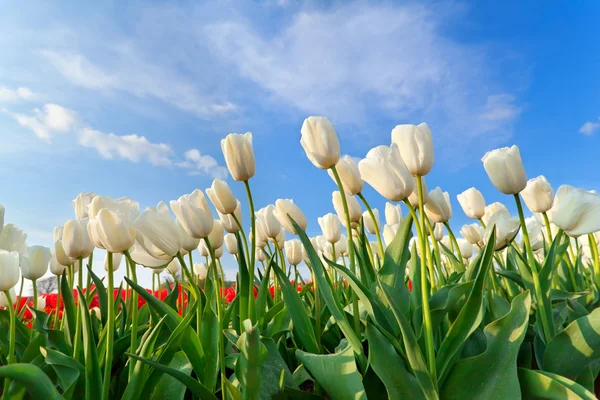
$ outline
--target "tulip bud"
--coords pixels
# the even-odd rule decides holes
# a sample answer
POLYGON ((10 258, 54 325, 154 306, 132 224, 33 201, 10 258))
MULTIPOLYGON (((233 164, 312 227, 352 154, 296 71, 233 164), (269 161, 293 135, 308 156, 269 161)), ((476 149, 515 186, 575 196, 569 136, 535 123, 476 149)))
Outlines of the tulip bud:
POLYGON ((531 179, 527 182, 527 186, 522 190, 521 194, 528 208, 534 213, 539 213, 546 212, 552 208, 554 197, 554 193, 552 187, 543 175, 531 179))
POLYGON ((139 202, 132 200, 128 197, 124 197, 116 199, 105 196, 94 196, 88 206, 88 215, 90 219, 96 218, 101 209, 107 209, 119 215, 120 218, 130 224, 132 223, 134 219, 138 217, 140 213, 139 202))
POLYGON ((329 213, 320 218, 319 216, 318 221, 319 225, 327 242, 331 243, 335 243, 339 241, 341 236, 341 227, 340 220, 335 214, 329 213))
POLYGON ((238 245, 236 236, 234 234, 228 233, 227 235, 226 233, 224 240, 225 246, 228 252, 233 255, 237 255, 238 253, 238 245))
POLYGON ((443 224, 437 223, 434 226, 433 232, 433 236, 435 240, 439 241, 443 238, 444 234, 444 228, 443 224))
POLYGON ((516 194, 520 192, 526 187, 527 183, 526 175, 518 147, 514 145, 511 147, 505 147, 487 152, 482 159, 485 169, 493 185, 501 192, 505 194, 516 194))
POLYGON ((193 270, 195 275, 202 281, 206 279, 207 275, 208 272, 205 264, 203 263, 197 263, 193 265, 193 270))
POLYGON ((210 188, 206 189, 206 193, 218 212, 226 215, 231 214, 236 210, 237 204, 237 200, 226 182, 219 179, 215 179, 212 184, 210 188))
POLYGON ((503 211, 504 212, 509 213, 507 207, 503 204, 499 202, 495 202, 485 207, 485 211, 482 220, 487 227, 492 216, 492 215, 499 211, 503 211))
POLYGON ((426 209, 427 215, 433 222, 439 223, 443 223, 448 221, 452 216, 452 210, 448 192, 442 192, 441 188, 438 187, 429 193, 429 199, 426 205, 426 209))
POLYGON ((202 240, 199 245, 198 248, 198 250, 201 256, 206 257, 210 256, 210 254, 205 242, 202 240))
POLYGON ((0 249, 2 249, 10 252, 15 251, 20 251, 24 244, 27 236, 20 228, 13 224, 9 224, 5 226, 0 234, 0 249))
POLYGON ((299 207, 294 204, 293 200, 289 199, 278 199, 275 204, 275 208, 274 215, 278 221, 283 227, 286 231, 292 234, 297 234, 297 233, 289 219, 288 214, 296 223, 300 228, 303 232, 307 226, 307 221, 303 213, 299 207))
POLYGON ((131 248, 135 241, 135 232, 131 227, 130 223, 116 213, 107 209, 101 209, 98 213, 95 218, 91 219, 88 224, 88 232, 90 237, 97 247, 103 248, 112 253, 121 253, 131 248))
POLYGON ((484 233, 483 228, 479 224, 475 223, 470 225, 463 225, 460 231, 461 235, 470 243, 474 245, 478 245, 482 244, 482 241, 484 233))
POLYGON ((170 273, 175 276, 176 276, 179 271, 181 268, 181 266, 179 260, 176 258, 174 258, 167 266, 166 268, 168 271, 170 273))
POLYGON ((5 250, 0 250, 0 291, 7 291, 11 289, 15 286, 18 281, 20 276, 19 265, 19 253, 15 251, 10 252, 5 250))
POLYGON ((398 146, 402 159, 408 170, 414 176, 424 176, 428 174, 432 168, 434 160, 434 151, 432 141, 432 135, 428 125, 424 122, 416 126, 408 124, 398 125, 392 130, 391 138, 393 143, 398 146))
POLYGON ((275 205, 269 205, 261 209, 256 212, 257 226, 261 229, 263 234, 268 238, 276 238, 281 230, 281 225, 277 219, 274 214, 275 209, 275 205))
POLYGON ((256 248, 256 260, 260 262, 264 262, 265 261, 267 256, 262 248, 256 248))
POLYGON ((75 260, 71 259, 65 252, 62 242, 62 240, 57 240, 55 243, 55 255, 58 263, 64 267, 67 267, 74 264, 75 260))
POLYGON ((340 158, 340 144, 336 133, 332 125, 328 119, 324 117, 318 117, 312 116, 305 119, 301 129, 301 144, 304 149, 309 160, 317 167, 321 169, 328 169, 336 165, 340 158))
MULTIPOLYGON (((351 223, 355 223, 359 222, 362 215, 362 211, 359 203, 355 196, 351 196, 344 194, 347 202, 349 215, 351 223)), ((332 201, 335 211, 344 227, 346 224, 345 214, 341 195, 339 191, 334 191, 332 194, 332 201)))
POLYGON ((456 196, 465 214, 470 218, 477 219, 482 218, 485 213, 485 200, 482 193, 473 187, 466 190, 462 193, 456 196))
POLYGON ((503 211, 498 211, 491 216, 489 223, 486 227, 484 235, 484 244, 487 244, 491 234, 492 228, 493 230, 495 226, 496 236, 495 250, 501 250, 510 244, 517 234, 520 228, 520 222, 518 217, 510 217, 510 213, 503 211))
POLYGON ((50 249, 42 246, 30 246, 23 250, 20 255, 20 259, 21 273, 24 278, 31 280, 36 280, 42 277, 47 272, 50 260, 52 256, 50 249))
POLYGON ((399 224, 395 224, 391 225, 386 224, 384 227, 383 232, 383 236, 386 246, 389 246, 395 237, 397 233, 399 226, 399 224))
POLYGON ((236 199, 236 208, 233 214, 223 214, 217 211, 221 222, 225 230, 229 233, 236 233, 240 231, 239 227, 235 220, 236 219, 241 225, 242 221, 242 214, 240 201, 236 199))
POLYGON ((303 255, 302 250, 303 250, 301 241, 298 239, 291 239, 293 240, 286 241, 284 245, 285 253, 287 260, 290 265, 297 266, 302 261, 303 255))
POLYGON ((190 236, 196 239, 200 239, 208 237, 213 227, 213 220, 211 211, 205 198, 201 191, 197 189, 190 194, 181 196, 178 200, 172 200, 170 203, 171 208, 184 229, 190 236))
POLYGON ((401 223, 402 219, 402 212, 401 208, 399 204, 395 205, 386 201, 385 212, 385 219, 387 225, 395 225, 401 223))
MULTIPOLYGON (((359 170, 353 159, 350 156, 346 155, 340 159, 336 165, 336 169, 342 184, 345 193, 349 195, 355 195, 361 192, 364 186, 364 182, 361 177, 359 170)), ((333 180, 337 184, 332 170, 328 170, 328 173, 333 180)))
MULTIPOLYGON (((525 222, 532 250, 535 251, 542 249, 544 246, 544 237, 542 231, 542 227, 537 221, 534 217, 530 217, 526 219, 525 218, 525 222)), ((522 236, 520 241, 522 244, 524 239, 522 236)))
POLYGON ((472 257, 473 253, 473 245, 466 240, 462 238, 458 238, 457 241, 460 251, 461 254, 464 259, 468 259, 472 257))
POLYGON ((379 217, 379 213, 377 209, 372 209, 372 211, 375 217, 375 221, 373 221, 369 212, 367 211, 363 212, 363 222, 366 230, 371 234, 376 234, 377 231, 379 231, 379 227, 381 226, 379 217))
POLYGON ((91 193, 82 193, 78 194, 76 198, 72 202, 75 214, 75 217, 78 221, 89 217, 88 212, 88 207, 92 200, 95 196, 95 194, 90 192, 91 193))
POLYGON ((233 133, 226 136, 221 142, 221 146, 228 169, 234 180, 239 181, 247 181, 254 176, 256 167, 252 141, 252 132, 248 132, 244 134, 237 134, 233 133))
POLYGON ((101 320, 101 311, 99 307, 92 307, 89 311, 90 315, 94 316, 95 317, 99 320, 101 320))
POLYGON ((446 235, 442 237, 442 238, 439 242, 445 246, 446 247, 450 249, 452 246, 450 237, 447 235, 446 235))
MULTIPOLYGON (((3 291, 0 291, 0 307, 8 307, 9 305, 8 299, 3 291)), ((9 290, 9 294, 11 302, 11 304, 14 304, 16 299, 16 293, 13 287, 9 290)))
POLYGON ((341 256, 343 256, 347 255, 348 247, 348 242, 347 237, 343 234, 342 234, 339 241, 335 243, 335 247, 336 253, 337 253, 341 256))
POLYGON ((71 220, 66 222, 64 226, 62 238, 62 244, 66 254, 72 259, 85 258, 89 256, 94 251, 94 244, 90 239, 87 227, 88 223, 88 219, 82 220, 71 220))
POLYGON ((192 251, 197 248, 199 244, 201 239, 197 239, 192 237, 185 231, 180 222, 177 220, 175 221, 179 234, 179 238, 181 245, 181 253, 186 254, 192 251))
MULTIPOLYGON (((411 206, 415 208, 419 207, 419 203, 418 186, 416 180, 416 178, 414 178, 414 182, 415 181, 413 190, 409 196, 408 199, 411 206)), ((422 189, 423 204, 426 205, 428 201, 428 190, 427 186, 426 181, 423 177, 421 177, 422 189)))
POLYGON ((413 190, 414 186, 414 180, 402 159, 397 145, 393 144, 389 147, 385 146, 379 146, 372 149, 368 152, 366 158, 359 162, 359 167, 360 173, 364 180, 376 190, 381 195, 390 201, 400 201, 407 198, 413 190))
POLYGON ((600 231, 600 195, 589 192, 583 189, 579 189, 568 185, 563 185, 557 191, 552 210, 553 219, 553 223, 563 230, 570 236, 575 237, 595 232, 600 231))
POLYGON ((277 246, 282 250, 286 239, 285 232, 286 231, 282 229, 279 233, 275 239, 271 239, 272 242, 277 243, 277 246))
MULTIPOLYGON (((120 266, 123 258, 123 255, 120 253, 113 253, 112 256, 112 268, 113 272, 119 269, 120 266)), ((109 257, 107 252, 105 258, 104 267, 105 271, 109 272, 109 257)))
POLYGON ((53 253, 49 263, 49 268, 52 274, 56 275, 57 276, 62 276, 62 275, 66 268, 66 266, 61 265, 58 261, 55 253, 53 253))
POLYGON ((138 242, 150 255, 158 259, 169 261, 181 250, 182 244, 180 231, 176 223, 172 218, 170 213, 165 203, 161 201, 156 208, 149 208, 142 213, 134 222, 134 226, 138 234, 138 242))
POLYGON ((222 246, 224 242, 224 229, 220 221, 221 220, 213 220, 213 228, 208 237, 208 242, 209 240, 210 245, 214 250, 222 246))
POLYGON ((215 255, 215 259, 219 259, 223 256, 224 252, 224 250, 223 246, 219 247, 214 250, 215 255))

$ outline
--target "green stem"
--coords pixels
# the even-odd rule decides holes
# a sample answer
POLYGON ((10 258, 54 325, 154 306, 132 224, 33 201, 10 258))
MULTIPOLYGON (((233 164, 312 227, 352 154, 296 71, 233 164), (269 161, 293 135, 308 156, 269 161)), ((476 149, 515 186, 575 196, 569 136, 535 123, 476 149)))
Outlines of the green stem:
POLYGON ((235 215, 233 212, 231 215, 237 225, 243 240, 245 252, 245 256, 246 262, 248 265, 250 262, 250 258, 249 260, 250 255, 249 251, 248 242, 244 231, 240 221, 239 220, 235 215))
POLYGON ((384 248, 382 238, 381 239, 380 227, 370 206, 363 194, 360 192, 356 195, 360 198, 367 209, 371 218, 376 231, 376 235, 378 242, 380 253, 381 258, 383 261, 385 251, 384 248))
POLYGON ((461 251, 456 238, 447 220, 444 224, 447 229, 450 238, 456 249, 461 263, 463 262, 463 259, 461 251))
POLYGON ((486 228, 486 224, 483 222, 482 218, 479 218, 478 220, 483 228, 485 229, 486 228))
POLYGON ((593 234, 588 234, 589 245, 592 253, 593 262, 594 278, 596 284, 599 289, 600 287, 600 257, 598 247, 593 234))
MULTIPOLYGON (((138 310, 138 306, 139 294, 132 290, 131 312, 132 320, 132 326, 130 346, 130 350, 133 354, 137 354, 137 344, 138 310)), ((136 265, 130 257, 127 257, 126 260, 130 265, 130 269, 132 281, 137 284, 137 280, 136 265)), ((133 365, 130 363, 129 372, 129 380, 131 381, 134 371, 133 365)))
POLYGON ((249 267, 249 290, 248 313, 248 317, 254 315, 253 311, 254 297, 252 294, 254 286, 254 275, 256 255, 256 228, 255 213, 253 199, 249 185, 249 181, 245 180, 244 183, 246 190, 250 211, 251 227, 252 239, 251 246, 252 248, 249 267))
POLYGON ((115 319, 114 302, 114 287, 113 264, 113 258, 112 253, 108 252, 107 254, 108 260, 108 285, 107 289, 108 293, 108 298, 107 333, 105 361, 102 394, 102 400, 108 400, 110 397, 110 389, 113 354, 114 330, 115 319))
POLYGON ((57 276, 56 278, 58 283, 58 288, 57 303, 55 309, 55 314, 54 318, 53 329, 56 330, 58 326, 58 317, 60 309, 61 299, 61 280, 60 282, 61 276, 57 276))
POLYGON ((435 259, 435 261, 438 266, 438 272, 441 286, 444 286, 446 283, 445 277, 442 268, 441 256, 438 242, 435 237, 434 232, 434 228, 428 218, 426 218, 427 227, 433 244, 435 259))
MULTIPOLYGON (((345 192, 339 175, 335 166, 334 165, 331 169, 339 189, 345 216, 348 245, 349 260, 351 271, 356 275, 356 268, 354 247, 354 243, 352 239, 352 226, 350 220, 350 215, 345 192)), ((353 315, 354 329, 357 336, 361 338, 361 330, 358 301, 358 297, 354 291, 352 293, 352 301, 353 315)))
POLYGON ((530 267, 531 269, 535 292, 541 316, 542 327, 544 332, 545 340, 547 345, 554 336, 554 328, 553 321, 546 307, 545 301, 546 297, 541 287, 537 265, 531 246, 529 236, 526 225, 522 206, 519 194, 514 194, 514 196, 517 206, 524 240, 530 267))
MULTIPOLYGON (((82 333, 82 315, 80 307, 77 307, 76 322, 76 327, 74 341, 74 359, 79 361, 80 353, 81 355, 82 345, 81 337, 82 333)), ((83 280, 82 275, 83 267, 82 263, 83 263, 81 256, 78 259, 80 266, 78 274, 78 286, 83 293, 83 280)), ((82 300, 78 299, 78 302, 82 300)))
POLYGON ((434 342, 432 323, 429 300, 429 291, 427 282, 426 259, 427 256, 426 249, 425 220, 426 216, 424 210, 423 189, 422 178, 418 175, 416 179, 419 201, 420 225, 421 237, 420 235, 421 247, 421 268, 420 275, 422 287, 421 293, 422 297, 422 302, 424 325, 426 350, 429 369, 432 381, 437 383, 437 377, 434 342))
POLYGON ((552 235, 549 218, 548 219, 547 212, 543 212, 542 215, 544 220, 547 236, 548 246, 550 246, 552 242, 552 235))
POLYGON ((38 302, 38 295, 37 284, 37 280, 33 279, 35 280, 32 280, 33 294, 33 304, 35 309, 37 310, 38 302))
MULTIPOLYGON (((9 346, 7 358, 8 365, 15 363, 15 351, 16 329, 16 319, 15 312, 10 293, 10 290, 6 290, 4 293, 7 300, 8 306, 10 324, 9 339, 9 346)), ((8 392, 10 384, 10 379, 6 378, 4 382, 3 398, 8 398, 8 392)))

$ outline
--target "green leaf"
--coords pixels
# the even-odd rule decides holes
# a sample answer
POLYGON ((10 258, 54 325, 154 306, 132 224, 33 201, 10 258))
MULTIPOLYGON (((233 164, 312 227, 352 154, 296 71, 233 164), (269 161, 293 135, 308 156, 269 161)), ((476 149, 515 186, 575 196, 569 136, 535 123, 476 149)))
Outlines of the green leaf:
POLYGON ((442 381, 452 360, 460 350, 468 337, 479 325, 482 322, 484 314, 483 299, 483 293, 486 279, 488 275, 488 271, 492 263, 494 253, 495 231, 492 231, 488 243, 482 251, 482 255, 479 262, 476 267, 477 273, 473 287, 469 296, 465 304, 440 346, 437 354, 436 361, 438 375, 442 381))
POLYGON ((90 265, 88 263, 87 268, 90 275, 95 285, 101 312, 101 319, 104 326, 108 316, 108 297, 107 292, 102 280, 94 273, 90 265))
POLYGON ((597 400, 597 397, 592 392, 576 382, 562 376, 554 374, 549 372, 543 371, 536 371, 551 378, 565 386, 574 392, 583 399, 588 400, 597 400))
POLYGON ((271 262, 271 267, 277 276, 285 302, 293 322, 295 332, 297 333, 297 339, 301 342, 305 349, 312 353, 320 353, 320 352, 310 318, 296 288, 292 286, 290 282, 283 272, 276 263, 271 262))
POLYGON ((262 382, 259 394, 259 399, 270 399, 280 391, 278 381, 283 370, 285 386, 295 388, 297 388, 292 374, 283 358, 281 356, 274 341, 270 338, 266 338, 262 337, 261 341, 267 350, 267 357, 263 366, 262 373, 262 382))
MULTIPOLYGON (((152 399, 161 400, 179 400, 183 399, 186 391, 186 386, 171 375, 165 374, 160 377, 152 396, 152 399)), ((191 365, 184 352, 182 351, 176 353, 169 364, 169 367, 175 370, 182 372, 183 374, 190 375, 192 370, 191 365)))
POLYGON ((100 399, 102 392, 102 376, 96 348, 96 344, 91 324, 90 315, 85 297, 81 289, 78 289, 79 306, 82 319, 82 326, 83 346, 85 362, 85 399, 100 399))
POLYGON ((487 325, 484 331, 487 341, 487 349, 481 354, 474 357, 460 360, 456 362, 450 371, 446 380, 440 391, 440 396, 445 399, 465 399, 472 398, 475 394, 480 398, 519 399, 520 393, 519 381, 517 373, 517 358, 521 344, 526 334, 529 318, 529 312, 531 305, 531 298, 528 290, 515 297, 512 303, 510 312, 503 317, 487 325))
POLYGON ((40 351, 44 358, 46 363, 52 367, 56 374, 58 381, 63 393, 63 397, 67 400, 71 398, 78 383, 79 377, 85 375, 85 369, 78 361, 58 351, 47 348, 41 348, 40 351))
POLYGON ((367 324, 366 332, 369 345, 369 364, 385 385, 389 399, 396 399, 406 398, 415 399, 424 399, 426 398, 417 380, 413 375, 409 373, 403 360, 396 352, 391 343, 371 324, 367 324))
POLYGON ((261 378, 263 366, 267 357, 267 349, 260 340, 260 332, 257 325, 252 326, 250 319, 243 321, 244 329, 237 342, 237 346, 240 351, 240 355, 236 363, 235 373, 242 386, 242 391, 243 399, 253 399, 257 398, 261 385, 261 378))
POLYGON ((76 312, 75 303, 73 297, 73 293, 70 288, 68 284, 65 271, 62 276, 61 281, 61 292, 62 298, 64 305, 64 318, 66 318, 66 322, 65 327, 67 330, 67 335, 69 339, 70 337, 69 343, 73 343, 75 333, 76 321, 76 312))
POLYGON ((258 293, 255 305, 256 307, 256 314, 259 326, 263 326, 267 303, 267 298, 270 294, 269 289, 269 283, 271 274, 271 270, 272 256, 268 263, 258 291, 258 293))
POLYGON ((10 378, 23 384, 33 399, 56 400, 64 399, 58 392, 49 378, 40 368, 32 364, 25 364, 18 363, 0 367, 0 378, 10 378))
POLYGON ((170 367, 129 353, 125 353, 129 357, 138 360, 173 377, 183 384, 196 396, 202 399, 217 399, 215 395, 199 382, 179 370, 170 367))
POLYGON ((520 383, 522 398, 528 400, 580 400, 584 398, 580 396, 574 391, 567 386, 556 380, 548 376, 537 371, 522 368, 518 368, 518 375, 520 383))
POLYGON ((578 319, 573 322, 563 331, 555 336, 548 345, 544 354, 543 366, 543 370, 563 376, 572 380, 576 380, 592 362, 600 358, 600 308, 596 308, 593 312, 586 316, 578 319))
POLYGON ((358 400, 367 399, 362 381, 356 365, 352 349, 349 345, 343 352, 327 355, 318 355, 306 353, 300 350, 296 350, 296 355, 298 359, 305 367, 333 400, 344 400, 351 399, 358 400))
POLYGON ((218 344, 218 338, 220 334, 219 323, 217 317, 211 308, 207 308, 202 315, 202 321, 201 340, 204 351, 206 368, 203 381, 205 386, 210 390, 214 391, 216 385, 219 369, 218 344))

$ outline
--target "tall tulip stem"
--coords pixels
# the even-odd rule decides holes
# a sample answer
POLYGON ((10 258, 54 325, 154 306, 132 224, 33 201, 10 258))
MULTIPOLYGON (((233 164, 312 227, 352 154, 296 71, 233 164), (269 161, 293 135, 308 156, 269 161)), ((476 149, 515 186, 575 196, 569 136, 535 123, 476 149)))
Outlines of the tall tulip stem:
POLYGON ((249 260, 250 255, 249 250, 247 238, 244 231, 240 221, 239 220, 235 215, 235 213, 231 213, 233 214, 230 214, 234 220, 240 231, 240 236, 242 236, 243 241, 244 245, 245 255, 248 265, 250 262, 250 258, 249 260))
POLYGON ((591 250, 593 261, 594 279, 596 284, 599 289, 600 287, 600 257, 597 242, 596 244, 595 238, 593 234, 588 234, 589 246, 591 250))
POLYGON ((554 328, 553 321, 545 305, 545 296, 541 287, 536 260, 534 256, 530 242, 529 236, 525 221, 522 204, 518 193, 513 195, 516 202, 521 225, 521 227, 531 271, 538 305, 540 311, 542 326, 547 345, 554 336, 554 328))
POLYGON ((552 242, 552 235, 549 218, 548 219, 547 212, 543 212, 542 214, 544 221, 545 226, 547 235, 548 247, 548 249, 552 242))
MULTIPOLYGON (((339 189, 345 216, 347 233, 349 260, 351 270, 355 275, 356 271, 354 244, 352 237, 352 226, 350 221, 350 217, 348 205, 342 182, 335 166, 331 166, 331 170, 339 189)), ((361 333, 358 300, 356 293, 352 292, 353 319, 355 332, 360 338, 361 333)))
MULTIPOLYGON (((137 338, 138 316, 138 306, 139 294, 133 290, 132 293, 131 310, 132 326, 130 346, 130 351, 135 354, 137 350, 137 338)), ((137 284, 136 264, 130 257, 126 257, 126 262, 129 263, 132 281, 137 284)), ((130 364, 129 371, 129 378, 131 381, 134 371, 133 364, 130 364)))
MULTIPOLYGON (((14 307, 11 297, 10 291, 6 290, 4 293, 7 300, 8 305, 9 317, 10 320, 9 347, 7 359, 8 364, 12 364, 15 363, 16 325, 16 319, 14 307)), ((10 384, 10 379, 5 377, 3 393, 3 399, 4 397, 8 398, 8 392, 10 384)))
POLYGON ((461 262, 463 262, 463 257, 459 246, 456 238, 447 220, 444 224, 447 230, 451 240, 457 250, 457 253, 461 262))
POLYGON ((430 373, 433 382, 437 382, 436 364, 432 322, 429 301, 429 291, 427 281, 427 258, 426 244, 427 238, 425 234, 425 215, 424 211, 423 188, 422 178, 417 175, 416 180, 418 192, 420 220, 420 230, 421 234, 420 239, 421 257, 420 261, 421 265, 420 275, 422 287, 421 292, 425 335, 427 359, 430 373))
POLYGON ((254 275, 256 255, 256 222, 254 205, 248 179, 244 183, 246 190, 250 211, 251 226, 252 240, 251 245, 252 249, 250 253, 249 276, 249 290, 248 313, 250 317, 254 314, 253 311, 254 296, 252 295, 254 286, 254 275))
POLYGON ((108 400, 110 397, 110 388, 113 354, 114 330, 115 319, 114 300, 114 287, 113 264, 113 256, 111 252, 107 252, 108 262, 108 269, 107 273, 108 277, 108 285, 107 289, 108 293, 107 305, 108 309, 107 318, 107 333, 105 361, 102 394, 102 400, 108 400))
POLYGON ((361 200, 365 206, 372 220, 375 229, 381 258, 383 261, 385 252, 384 248, 382 238, 381 239, 380 227, 376 219, 373 211, 363 194, 360 191, 357 195, 361 200))

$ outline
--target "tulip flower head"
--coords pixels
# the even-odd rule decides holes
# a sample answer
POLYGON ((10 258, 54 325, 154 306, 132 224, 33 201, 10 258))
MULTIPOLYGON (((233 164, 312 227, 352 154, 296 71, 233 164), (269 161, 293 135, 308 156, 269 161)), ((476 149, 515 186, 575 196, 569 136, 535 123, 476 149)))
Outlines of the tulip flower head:
POLYGON ((196 189, 190 194, 183 195, 177 200, 172 200, 170 203, 171 209, 186 232, 192 237, 196 239, 202 239, 208 237, 213 227, 213 219, 212 214, 206 199, 200 190, 196 189))
POLYGON ((507 213, 509 213, 507 207, 503 204, 499 202, 495 202, 485 207, 484 217, 483 215, 482 220, 487 227, 492 216, 492 215, 499 211, 503 211, 507 213))
POLYGON ((399 224, 395 224, 391 225, 386 224, 384 227, 383 232, 383 238, 386 245, 387 245, 388 247, 395 237, 399 227, 399 224))
POLYGON ((483 240, 484 230, 478 223, 474 223, 469 225, 463 225, 460 231, 461 235, 470 243, 474 245, 483 245, 483 240))
POLYGON ((465 239, 461 238, 458 238, 457 241, 461 253, 463 258, 468 260, 472 257, 473 253, 473 245, 465 239))
POLYGON ((208 241, 213 249, 216 249, 223 246, 224 240, 224 230, 223 226, 220 221, 215 219, 213 222, 213 228, 208 237, 208 241))
POLYGON ((505 147, 490 151, 483 156, 482 160, 485 169, 493 185, 501 192, 505 194, 516 194, 522 191, 527 186, 527 179, 519 149, 515 144, 511 147, 505 147))
POLYGON ((82 193, 78 194, 76 198, 72 202, 76 219, 81 220, 89 217, 88 212, 88 207, 92 200, 96 195, 90 192, 88 193, 82 193))
POLYGON ((367 211, 363 212, 363 222, 365 226, 365 228, 370 234, 374 234, 378 231, 380 226, 381 226, 379 217, 379 213, 377 209, 372 209, 372 211, 375 217, 375 218, 374 222, 369 212, 367 211))
POLYGON ((234 180, 239 181, 247 181, 254 176, 256 168, 255 160, 252 142, 252 132, 248 132, 244 134, 232 133, 226 136, 221 142, 222 151, 229 171, 234 180))
MULTIPOLYGON (((416 178, 414 178, 414 182, 415 181, 413 190, 410 195, 409 194, 408 200, 412 207, 417 208, 419 205, 419 201, 418 188, 416 180, 416 178)), ((423 204, 426 205, 428 201, 428 188, 426 182, 426 178, 425 180, 422 176, 421 180, 422 186, 422 190, 423 204)))
POLYGON ((285 250, 285 255, 289 264, 295 266, 296 266, 302 262, 303 256, 302 250, 303 250, 301 241, 298 239, 293 239, 285 242, 284 246, 285 250))
MULTIPOLYGON (((359 171, 358 167, 350 155, 345 155, 340 159, 336 165, 336 169, 339 175, 345 193, 349 195, 355 195, 361 192, 364 186, 364 182, 359 171)), ((332 170, 328 170, 328 173, 335 183, 337 183, 332 170)))
POLYGON ((0 291, 7 291, 11 289, 15 286, 18 281, 20 276, 19 263, 19 253, 15 251, 0 250, 0 291))
MULTIPOLYGON (((349 215, 351 223, 358 223, 362 216, 362 211, 359 203, 355 196, 351 196, 344 194, 347 202, 349 215)), ((345 226, 346 222, 345 214, 341 195, 339 191, 334 191, 332 194, 332 202, 337 215, 344 226, 345 226)))
POLYGON ((522 196, 528 208, 534 213, 539 213, 546 212, 552 208, 554 197, 554 192, 551 186, 544 176, 541 175, 528 181, 526 186, 521 193, 522 196))
POLYGON ((484 244, 486 244, 490 237, 492 230, 495 226, 496 237, 495 250, 501 250, 510 244, 510 243, 516 236, 520 228, 520 222, 518 217, 511 217, 509 213, 505 211, 498 211, 492 215, 486 227, 484 235, 484 244))
POLYGON ((205 264, 203 263, 197 263, 193 265, 193 269, 194 273, 201 281, 205 280, 207 276, 207 272, 208 272, 205 264))
POLYGON ((84 219, 80 220, 70 220, 65 223, 62 234, 62 244, 65 252, 71 259, 86 258, 93 252, 95 246, 94 245, 90 238, 87 227, 88 223, 88 219, 84 219))
POLYGON ((0 249, 2 249, 10 252, 15 251, 20 251, 23 247, 25 243, 27 236, 20 228, 13 224, 7 224, 3 229, 0 235, 0 249))
POLYGON ((67 267, 59 263, 55 253, 53 253, 49 263, 49 268, 52 274, 56 275, 57 276, 62 276, 63 273, 67 267))
POLYGON ((426 205, 426 211, 427 215, 433 222, 438 223, 443 223, 448 221, 452 216, 452 210, 448 192, 442 192, 441 188, 437 187, 429 193, 429 199, 426 205))
POLYGON ((443 224, 437 223, 434 225, 433 234, 435 240, 439 241, 443 238, 444 234, 444 228, 443 224))
POLYGON ((20 259, 21 273, 23 277, 32 281, 40 278, 47 272, 50 260, 52 256, 50 249, 42 246, 29 246, 20 253, 20 259))
POLYGON ((134 226, 138 236, 138 243, 151 255, 156 258, 164 260, 167 262, 173 258, 181 249, 182 245, 181 235, 178 227, 171 215, 166 204, 161 201, 156 208, 147 208, 134 222, 134 226))
POLYGON ((390 201, 395 202, 405 199, 410 195, 414 188, 414 180, 400 156, 397 144, 392 144, 392 146, 379 146, 372 149, 367 153, 366 158, 359 162, 359 168, 361 175, 366 182, 370 185, 381 195, 390 201))
POLYGON ((226 248, 229 254, 236 255, 238 254, 238 245, 236 236, 233 234, 229 233, 225 235, 224 242, 226 248))
POLYGON ((257 230, 260 230, 265 237, 272 239, 276 238, 280 232, 282 227, 275 215, 276 207, 272 204, 262 208, 256 212, 257 230))
POLYGON ((275 204, 274 216, 287 232, 291 234, 297 234, 297 233, 289 218, 291 217, 303 232, 307 226, 307 220, 300 208, 290 199, 278 199, 275 204))
POLYGON ((242 214, 240 200, 236 200, 236 208, 233 214, 223 214, 217 211, 220 220, 223 225, 224 229, 229 233, 236 233, 240 231, 240 229, 236 220, 241 224, 242 222, 242 214))
POLYGON ((321 169, 328 169, 335 166, 338 162, 340 158, 340 144, 336 133, 331 123, 327 118, 318 116, 312 116, 305 119, 301 129, 301 138, 300 142, 305 151, 308 158, 315 166, 321 169))
POLYGON ((466 190, 462 193, 456 196, 466 216, 473 219, 478 219, 483 217, 485 213, 485 206, 486 208, 485 200, 483 196, 480 191, 473 187, 466 190))
POLYGON ((210 188, 206 189, 206 193, 209 198, 219 213, 226 214, 224 215, 231 214, 236 210, 237 206, 237 200, 226 182, 219 179, 215 179, 212 184, 210 188))
POLYGON ((570 236, 575 237, 600 231, 600 195, 593 193, 567 185, 563 185, 557 191, 552 209, 553 223, 563 230, 570 236))
POLYGON ((179 233, 179 238, 181 245, 181 253, 186 254, 192 251, 197 248, 199 244, 201 239, 197 239, 192 237, 187 233, 178 220, 176 220, 177 229, 179 233))
MULTIPOLYGON (((112 270, 113 272, 119 269, 120 266, 122 262, 123 256, 123 254, 119 253, 113 253, 112 256, 112 270)), ((109 272, 109 260, 108 253, 107 253, 105 258, 104 267, 105 271, 109 272)))
POLYGON ((88 223, 88 233, 93 243, 99 248, 103 248, 112 253, 121 253, 131 248, 135 241, 135 232, 132 228, 131 223, 124 217, 106 208, 102 208, 88 223))
POLYGON ((434 152, 432 140, 432 135, 428 125, 424 122, 416 126, 408 124, 398 125, 392 130, 391 137, 391 141, 398 146, 403 161, 410 172, 413 176, 425 176, 430 172, 433 166, 434 158, 434 152))
POLYGON ((399 204, 393 204, 386 201, 385 210, 385 220, 387 225, 395 225, 401 223, 402 219, 402 212, 401 208, 399 204))
POLYGON ((340 218, 334 214, 329 213, 317 219, 323 233, 325 240, 330 243, 335 243, 339 241, 341 236, 341 227, 340 218))

